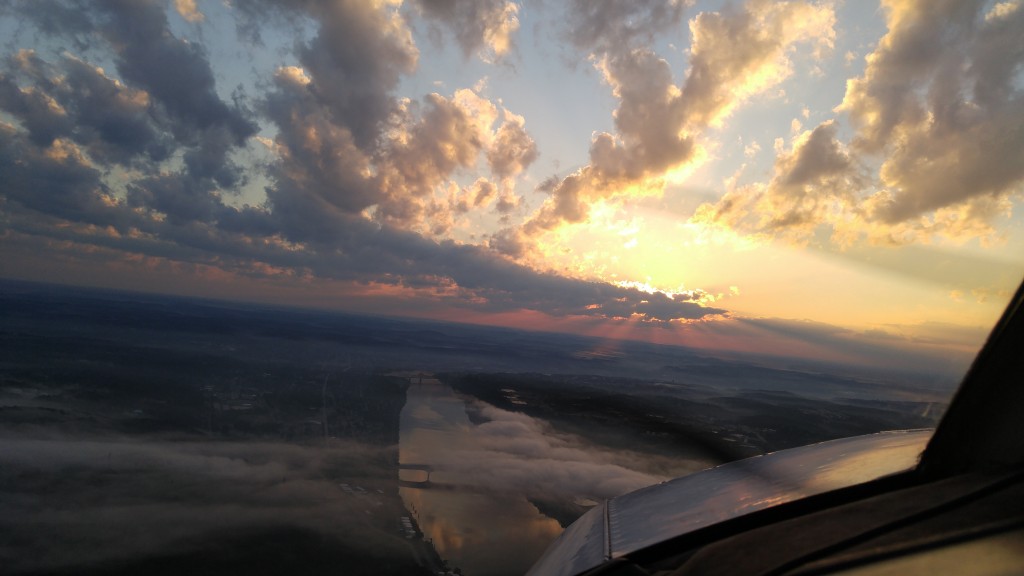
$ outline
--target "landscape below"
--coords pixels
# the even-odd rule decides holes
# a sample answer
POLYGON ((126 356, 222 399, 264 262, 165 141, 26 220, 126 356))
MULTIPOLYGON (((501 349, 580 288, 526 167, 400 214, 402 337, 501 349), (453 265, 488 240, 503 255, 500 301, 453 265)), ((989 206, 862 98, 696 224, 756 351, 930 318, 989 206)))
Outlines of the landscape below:
MULTIPOLYGON (((623 478, 667 479, 726 461, 820 441, 884 430, 931 427, 940 418, 953 385, 855 367, 764 357, 720 356, 639 342, 611 342, 577 336, 93 290, 5 281, 0 282, 0 564, 10 573, 131 574, 281 573, 300 566, 304 573, 423 574, 460 567, 444 555, 453 543, 429 542, 409 503, 409 491, 427 487, 400 480, 400 445, 413 432, 400 424, 410 388, 429 380, 456 393, 470 427, 482 427, 498 418, 540 431, 600 470, 618 470, 623 478)), ((505 472, 494 484, 463 461, 460 475, 478 478, 472 490, 522 498, 563 527, 627 481, 544 489, 532 478, 505 472)), ((531 441, 506 425, 509 445, 531 441)), ((516 462, 530 463, 530 453, 520 446, 516 462)))

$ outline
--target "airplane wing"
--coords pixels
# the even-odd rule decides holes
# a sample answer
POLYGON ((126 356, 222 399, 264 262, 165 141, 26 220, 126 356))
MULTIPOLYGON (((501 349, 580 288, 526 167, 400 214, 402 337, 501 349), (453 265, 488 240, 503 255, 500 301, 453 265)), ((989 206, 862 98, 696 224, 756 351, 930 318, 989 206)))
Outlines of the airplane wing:
POLYGON ((532 576, 612 576, 714 574, 931 574, 935 573, 1024 574, 1024 287, 1023 283, 966 376, 937 430, 889 432, 831 441, 738 461, 611 499, 582 516, 549 548, 528 573, 532 576))

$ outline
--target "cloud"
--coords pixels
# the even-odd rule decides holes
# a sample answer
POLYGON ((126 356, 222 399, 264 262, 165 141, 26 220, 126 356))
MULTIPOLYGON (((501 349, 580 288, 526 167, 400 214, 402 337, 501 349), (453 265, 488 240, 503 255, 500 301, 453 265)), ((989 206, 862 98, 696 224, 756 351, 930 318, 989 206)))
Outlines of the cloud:
POLYGON ((502 179, 514 177, 523 171, 535 161, 538 154, 536 144, 531 136, 525 131, 525 119, 512 113, 507 110, 503 110, 504 121, 495 134, 493 144, 487 153, 487 159, 491 170, 494 175, 502 179))
POLYGON ((789 152, 782 151, 776 159, 773 179, 766 184, 753 184, 729 190, 717 203, 701 205, 692 218, 693 222, 721 225, 750 234, 777 234, 801 241, 806 240, 820 223, 836 217, 832 212, 837 206, 850 201, 862 183, 861 175, 845 147, 837 140, 838 126, 834 121, 829 121, 799 135, 789 152))
POLYGON ((449 204, 450 212, 456 214, 464 214, 473 209, 484 207, 490 204, 497 197, 498 189, 496 185, 485 178, 480 177, 470 187, 463 187, 456 192, 453 192, 449 200, 449 204))
MULTIPOLYGON (((258 128, 249 111, 236 101, 229 105, 218 96, 211 64, 201 47, 177 37, 171 32, 164 3, 149 0, 124 4, 112 1, 88 4, 44 2, 15 4, 21 15, 45 33, 74 39, 78 45, 92 50, 101 45, 109 50, 121 79, 112 79, 99 69, 74 56, 66 56, 58 68, 53 68, 25 51, 11 62, 19 71, 36 82, 29 92, 42 90, 68 114, 75 139, 87 141, 95 160, 103 161, 107 152, 111 160, 124 164, 143 153, 156 162, 167 158, 180 146, 188 177, 196 180, 213 179, 218 185, 231 188, 244 180, 242 171, 231 159, 230 152, 243 146, 258 128), (66 78, 52 71, 67 72, 66 78)), ((45 144, 46 135, 33 129, 36 144, 45 144)))
POLYGON ((636 317, 648 321, 692 320, 727 312, 682 299, 545 273, 511 262, 489 248, 433 238, 447 234, 468 211, 488 209, 505 219, 522 204, 513 182, 538 156, 523 118, 466 88, 413 101, 394 96, 399 80, 416 66, 418 54, 404 16, 391 3, 339 2, 328 5, 297 0, 275 4, 240 3, 232 8, 242 32, 262 9, 272 24, 307 17, 313 26, 310 38, 300 36, 293 49, 297 64, 279 67, 251 101, 255 111, 219 98, 209 60, 202 47, 175 36, 167 21, 169 6, 151 2, 99 4, 94 11, 74 3, 17 4, 18 11, 44 32, 88 47, 87 54, 113 60, 115 72, 107 72, 79 55, 65 54, 53 63, 28 50, 9 58, 0 77, 0 104, 21 126, 0 126, 0 162, 6 177, 0 185, 6 229, 38 247, 79 246, 91 261, 160 260, 243 275, 289 274, 407 290, 425 298, 425 305, 466 307, 486 312, 533 310, 553 315, 636 317), (244 176, 234 161, 255 135, 254 113, 274 131, 263 174, 244 176), (249 177, 262 177, 267 201, 256 207, 225 200, 249 177), (454 178, 482 167, 489 169, 495 181, 481 177, 463 191, 454 178))
POLYGON ((500 195, 495 205, 495 210, 502 215, 502 223, 507 223, 507 218, 522 205, 521 198, 510 191, 511 190, 506 189, 500 195))
POLYGON ((481 178, 474 183, 473 188, 472 205, 475 207, 485 206, 492 201, 496 193, 496 188, 493 184, 486 180, 481 178))
POLYGON ((161 127, 151 106, 151 100, 147 91, 130 88, 105 74, 103 70, 67 53, 57 64, 51 65, 32 50, 20 50, 5 61, 5 71, 0 72, 0 106, 16 117, 27 130, 33 143, 44 147, 63 136, 87 148, 89 156, 103 163, 115 163, 128 166, 140 161, 163 161, 174 149, 173 139, 161 127))
POLYGON ((308 87, 314 100, 327 111, 335 124, 350 131, 356 144, 363 150, 372 149, 374 141, 380 134, 384 124, 397 109, 397 102, 391 94, 403 74, 411 72, 417 66, 419 54, 408 28, 398 12, 382 2, 345 1, 327 4, 310 3, 307 9, 317 20, 319 27, 316 36, 306 44, 297 46, 296 51, 301 63, 314 82, 308 87))
POLYGON ((680 24, 687 2, 683 0, 614 0, 603 2, 592 2, 585 0, 574 0, 568 4, 566 17, 569 23, 569 38, 577 48, 590 52, 606 53, 650 43, 656 35, 673 29, 680 24))
POLYGON ((475 164, 482 151, 487 148, 492 137, 490 127, 498 117, 496 107, 470 90, 458 90, 450 100, 436 93, 425 97, 423 113, 417 121, 409 122, 398 130, 378 164, 378 171, 383 197, 377 206, 377 214, 385 220, 395 220, 406 223, 415 218, 416 201, 426 198, 458 168, 469 168, 475 164))
POLYGON ((717 204, 700 207, 694 221, 723 223, 740 231, 805 240, 816 225, 829 228, 833 243, 847 247, 866 238, 873 243, 900 245, 931 242, 938 238, 962 242, 973 238, 990 239, 995 233, 991 223, 1012 213, 1012 197, 1020 194, 1024 175, 1024 153, 1019 141, 1024 125, 1024 97, 1019 82, 1019 70, 1024 61, 1024 12, 1018 3, 1005 3, 984 12, 985 2, 884 2, 888 31, 869 56, 862 76, 848 80, 843 102, 836 110, 847 115, 855 133, 848 144, 839 142, 834 121, 829 121, 795 140, 792 153, 779 155, 773 181, 728 191, 717 204), (876 174, 865 168, 880 162, 876 174), (822 180, 820 170, 830 171, 822 180))
POLYGON ((157 211, 165 215, 170 223, 177 224, 184 224, 195 221, 207 222, 215 219, 223 205, 215 193, 215 188, 211 185, 177 175, 166 175, 139 179, 128 185, 127 200, 128 205, 157 211))
POLYGON ((513 2, 504 0, 415 0, 415 4, 425 17, 447 28, 453 34, 466 56, 478 51, 482 59, 487 60, 504 56, 514 48, 514 36, 519 28, 518 13, 519 6, 513 2))
POLYGON ((241 146, 258 128, 244 109, 225 103, 216 93, 214 76, 208 59, 201 49, 171 34, 162 2, 136 2, 125 5, 118 3, 101 3, 96 25, 99 33, 111 46, 116 56, 116 67, 123 79, 145 89, 167 112, 172 122, 171 131, 179 142, 195 148, 185 159, 194 177, 215 177, 225 166, 227 152, 233 146, 241 146))
POLYGON ((1024 57, 1024 46, 1019 39, 1024 28, 1024 11, 1008 7, 983 14, 984 2, 886 3, 889 31, 869 57, 863 76, 850 81, 840 110, 848 113, 857 131, 852 147, 867 154, 886 154, 880 173, 883 190, 871 204, 872 216, 889 223, 900 222, 927 212, 982 197, 1001 198, 1019 189, 1024 173, 1017 144, 1024 120, 1024 98, 1014 80, 1024 57))
POLYGON ((774 318, 736 318, 737 324, 759 331, 774 334, 781 342, 800 343, 819 347, 845 357, 845 362, 871 362, 871 366, 881 366, 922 375, 940 375, 950 384, 955 383, 973 358, 985 335, 985 330, 973 327, 969 328, 938 323, 927 323, 919 325, 889 326, 892 332, 877 329, 855 330, 820 322, 774 318))
MULTIPOLYGON (((446 232, 453 215, 484 207, 489 196, 485 189, 479 200, 450 202, 446 196, 454 172, 473 169, 482 156, 488 158, 494 173, 506 181, 505 203, 512 184, 509 180, 536 158, 535 144, 523 128, 522 118, 503 110, 504 122, 495 130, 499 115, 498 107, 469 89, 458 90, 449 98, 435 93, 427 95, 422 102, 398 102, 388 122, 388 130, 377 135, 368 149, 361 146, 351 130, 336 121, 336 116, 315 97, 319 80, 316 74, 294 67, 280 69, 275 78, 275 89, 267 93, 264 112, 279 128, 274 144, 281 160, 270 167, 276 184, 267 191, 270 204, 286 219, 281 222, 285 229, 303 240, 325 240, 330 234, 316 235, 320 227, 310 227, 309 222, 328 218, 331 209, 353 216, 369 210, 377 222, 434 234, 446 232), (332 207, 325 212, 325 203, 332 207)), ((328 232, 332 225, 325 219, 323 231, 328 232)))
POLYGON ((135 218, 127 211, 121 208, 101 179, 101 174, 82 153, 78 146, 69 140, 57 139, 45 148, 36 147, 12 127, 0 125, 0 168, 5 176, 0 187, 4 198, 31 210, 64 220, 126 229, 135 218))
POLYGON ((685 340, 690 345, 719 351, 728 350, 750 351, 771 356, 814 358, 818 361, 835 362, 849 366, 852 374, 878 374, 878 370, 886 371, 908 381, 928 384, 914 393, 940 400, 955 387, 982 345, 988 331, 984 326, 969 327, 933 322, 914 324, 886 324, 868 328, 854 329, 822 322, 771 317, 737 316, 722 321, 689 324, 685 328, 685 340))
MULTIPOLYGON (((277 126, 276 148, 282 159, 270 168, 277 185, 267 192, 269 201, 284 218, 281 224, 303 238, 330 228, 330 209, 353 215, 369 210, 377 221, 430 234, 446 233, 454 218, 441 194, 455 170, 474 168, 480 155, 488 154, 499 177, 514 176, 536 158, 535 145, 524 129, 522 119, 507 111, 496 136, 492 127, 498 119, 498 107, 469 89, 456 90, 451 98, 429 93, 420 103, 397 99, 393 93, 401 76, 416 67, 418 51, 402 16, 388 3, 338 3, 326 8, 318 4, 297 1, 274 7, 301 11, 315 17, 320 26, 314 38, 295 47, 303 67, 281 67, 263 103, 264 114, 277 126), (310 228, 308 220, 324 222, 310 228), (324 215, 325 203, 332 205, 324 215)), ((252 18, 259 10, 251 6, 244 9, 252 18)), ((460 4, 449 6, 454 10, 470 10, 460 4)))
MULTIPOLYGON (((303 69, 293 67, 278 69, 274 79, 274 89, 267 93, 263 105, 264 113, 278 128, 275 143, 280 158, 269 170, 277 185, 267 193, 269 202, 283 212, 289 210, 289 203, 300 209, 301 204, 314 202, 327 203, 346 213, 357 213, 376 202, 377 194, 369 182, 371 157, 359 147, 352 130, 343 124, 335 123, 329 107, 319 102, 314 85, 303 69)), ((302 222, 295 222, 300 229, 302 222)))
POLYGON ((599 63, 605 79, 620 102, 614 114, 615 125, 619 134, 600 133, 592 140, 590 151, 591 165, 600 179, 634 181, 652 176, 656 177, 673 167, 690 159, 694 150, 692 132, 685 130, 687 110, 679 90, 673 83, 668 63, 649 50, 638 49, 625 53, 608 56, 599 63))
POLYGON ((803 2, 768 2, 755 0, 747 3, 742 9, 728 8, 720 12, 702 13, 689 23, 692 37, 690 70, 682 89, 689 124, 700 126, 714 125, 730 113, 739 103, 776 85, 792 73, 791 55, 798 44, 808 46, 816 57, 821 57, 825 51, 832 48, 835 36, 835 14, 830 4, 814 4, 803 2))
MULTIPOLYGON (((738 104, 778 84, 791 73, 790 55, 797 44, 808 44, 817 52, 831 47, 834 37, 834 14, 830 6, 795 2, 780 3, 752 1, 740 8, 700 14, 689 23, 692 39, 689 71, 681 86, 674 83, 668 62, 649 48, 604 42, 603 38, 630 40, 643 35, 629 27, 597 28, 586 22, 591 13, 582 11, 581 44, 596 46, 595 63, 620 104, 613 114, 617 133, 596 133, 590 145, 590 163, 551 188, 551 196, 523 229, 528 237, 566 223, 579 223, 587 217, 589 204, 597 200, 660 195, 671 173, 681 170, 700 156, 700 139, 707 129, 720 123, 738 104)), ((643 4, 640 14, 660 14, 653 4, 643 4)), ((648 22, 652 34, 660 27, 648 22)), ((637 23, 648 21, 642 16, 637 23)))
POLYGON ((24 71, 32 76, 46 78, 46 73, 42 70, 43 64, 31 50, 20 50, 18 54, 9 58, 6 64, 7 71, 0 75, 0 105, 17 119, 25 126, 34 142, 40 145, 47 145, 56 138, 73 130, 75 125, 68 116, 67 110, 43 89, 31 86, 21 87, 15 78, 15 74, 24 71))
POLYGON ((278 72, 291 70, 302 74, 297 80, 308 88, 306 98, 337 126, 349 132, 360 150, 370 151, 393 115, 400 111, 400 103, 392 94, 403 76, 414 71, 418 64, 419 52, 406 21, 395 3, 388 0, 321 2, 314 0, 252 0, 232 4, 232 11, 240 38, 256 44, 262 43, 261 31, 267 27, 284 25, 297 38, 293 50, 300 66, 280 66, 278 72), (314 37, 307 40, 302 30, 307 23, 316 31, 314 37))
POLYGON ((176 10, 182 18, 191 23, 195 23, 204 21, 205 17, 201 11, 198 8, 195 0, 174 0, 174 6, 176 10))
POLYGON ((454 282, 460 290, 446 299, 448 304, 495 312, 531 309, 555 315, 618 316, 641 314, 648 320, 696 319, 726 311, 597 282, 588 282, 537 272, 497 257, 485 248, 429 240, 418 234, 375 224, 359 215, 343 212, 313 194, 292 195, 287 203, 274 204, 271 211, 228 208, 220 202, 207 202, 203 190, 191 191, 176 188, 188 182, 173 178, 140 180, 130 189, 128 206, 105 193, 96 171, 88 166, 72 144, 61 141, 42 151, 30 146, 12 128, 6 128, 0 158, 9 169, 5 196, 29 210, 87 224, 116 227, 122 234, 112 235, 89 229, 64 228, 59 234, 40 226, 38 218, 10 209, 11 228, 32 234, 43 233, 66 240, 196 263, 214 263, 227 269, 245 270, 259 263, 306 271, 320 277, 365 282, 379 281, 412 287, 444 286, 454 282), (130 206, 164 210, 168 218, 151 221, 130 206), (35 187, 21 185, 29 180, 35 187))
POLYGON ((490 491, 524 494, 528 497, 570 500, 582 496, 600 500, 616 496, 663 481, 674 475, 701 470, 707 467, 706 463, 695 461, 686 463, 625 450, 613 451, 599 448, 574 435, 556 432, 546 422, 524 414, 503 410, 475 399, 468 409, 485 421, 474 426, 475 445, 457 448, 443 454, 431 455, 437 468, 462 483, 485 488, 490 491))
POLYGON ((1024 97, 1016 80, 1024 55, 1020 38, 1024 30, 1024 11, 1015 3, 986 17, 983 2, 908 3, 886 5, 890 30, 871 56, 863 76, 850 82, 840 110, 847 112, 858 131, 852 146, 861 151, 886 155, 879 173, 884 196, 873 203, 874 217, 888 223, 901 222, 934 210, 982 197, 1000 198, 1018 190, 1024 175, 1024 159, 1019 136, 1024 127, 1024 97))
POLYGON ((375 470, 372 462, 395 458, 389 451, 352 443, 329 451, 274 443, 162 442, 7 438, 0 440, 0 482, 13 489, 0 494, 0 534, 4 534, 0 557, 13 573, 80 568, 84 566, 190 552, 228 534, 244 535, 264 529, 299 528, 359 550, 372 550, 403 557, 407 554, 406 543, 391 530, 380 527, 362 510, 368 506, 367 499, 346 495, 324 475, 324 469, 343 469, 348 476, 387 475, 387 470, 375 470))

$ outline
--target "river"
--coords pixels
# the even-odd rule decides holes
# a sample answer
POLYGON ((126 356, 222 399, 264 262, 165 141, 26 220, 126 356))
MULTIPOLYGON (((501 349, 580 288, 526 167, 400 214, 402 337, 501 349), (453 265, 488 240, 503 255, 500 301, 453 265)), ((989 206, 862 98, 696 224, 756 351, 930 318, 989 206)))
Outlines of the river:
POLYGON ((501 473, 488 457, 493 450, 481 437, 478 428, 468 418, 466 401, 456 395, 450 387, 431 378, 413 378, 400 419, 399 462, 407 468, 400 470, 400 495, 424 534, 451 568, 459 568, 468 576, 522 575, 562 531, 557 521, 544 515, 519 492, 506 483, 500 485, 490 480, 501 473))

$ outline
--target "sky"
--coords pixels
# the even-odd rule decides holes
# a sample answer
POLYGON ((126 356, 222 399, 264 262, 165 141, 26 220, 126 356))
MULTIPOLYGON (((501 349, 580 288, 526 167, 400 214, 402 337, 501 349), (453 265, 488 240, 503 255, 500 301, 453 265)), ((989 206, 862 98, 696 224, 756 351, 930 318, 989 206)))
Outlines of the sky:
POLYGON ((873 2, 440 0, 210 0, 0 0, 0 277, 439 319, 679 344, 711 350, 750 351, 891 366, 965 368, 1024 274, 1021 204, 1024 176, 1024 12, 1019 1, 930 0, 873 2))

